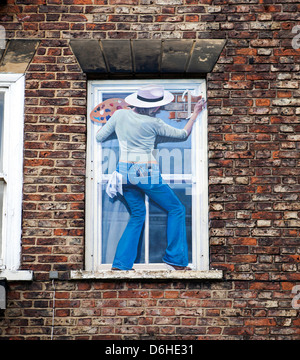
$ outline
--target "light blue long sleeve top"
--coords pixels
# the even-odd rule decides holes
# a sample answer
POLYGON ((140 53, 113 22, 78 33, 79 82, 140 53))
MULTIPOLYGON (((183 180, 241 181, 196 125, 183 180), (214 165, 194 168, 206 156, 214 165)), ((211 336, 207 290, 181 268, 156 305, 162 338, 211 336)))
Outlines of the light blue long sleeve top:
POLYGON ((109 120, 96 134, 96 140, 99 142, 103 142, 115 131, 116 134, 119 141, 120 151, 120 161, 129 162, 143 162, 156 161, 152 153, 154 149, 155 141, 158 136, 168 137, 177 139, 184 140, 189 136, 185 129, 178 129, 165 123, 163 120, 145 115, 138 114, 133 110, 122 109, 116 111, 109 120))

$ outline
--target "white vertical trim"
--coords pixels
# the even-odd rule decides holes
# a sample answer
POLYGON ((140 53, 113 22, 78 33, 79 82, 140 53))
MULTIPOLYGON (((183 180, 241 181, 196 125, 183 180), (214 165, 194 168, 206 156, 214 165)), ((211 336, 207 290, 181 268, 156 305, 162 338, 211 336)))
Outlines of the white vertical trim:
POLYGON ((149 204, 149 198, 146 194, 145 199, 145 206, 146 210, 145 223, 144 237, 145 245, 145 264, 149 264, 150 255, 149 254, 149 225, 150 221, 149 204))
POLYGON ((4 260, 5 252, 5 248, 6 240, 5 242, 6 236, 6 220, 7 216, 6 211, 7 213, 7 202, 6 198, 7 188, 7 180, 8 179, 4 180, 4 176, 1 180, 3 181, 3 189, 2 202, 0 206, 2 206, 2 227, 0 228, 1 234, 1 238, 0 247, 1 245, 0 254, 0 269, 5 269, 5 264, 4 260))
MULTIPOLYGON (((94 217, 93 207, 95 202, 94 199, 95 196, 94 191, 94 187, 93 183, 94 179, 93 157, 92 146, 91 142, 93 141, 92 130, 92 123, 87 116, 87 129, 86 162, 86 182, 85 205, 85 215, 86 219, 85 228, 85 268, 91 272, 94 268, 94 239, 95 237, 93 225, 96 221, 94 217)), ((88 83, 88 114, 89 114, 92 108, 92 104, 94 103, 94 95, 92 89, 92 83, 88 83)))
MULTIPOLYGON (((191 151, 192 160, 191 158, 192 176, 192 187, 191 191, 192 201, 192 262, 196 269, 199 267, 198 260, 200 256, 198 242, 199 244, 199 235, 198 222, 194 220, 197 219, 199 215, 199 208, 198 203, 199 203, 197 195, 198 195, 197 182, 197 158, 196 151, 191 151)), ((191 145, 192 149, 196 149, 198 143, 197 138, 196 131, 195 131, 197 124, 197 120, 193 127, 194 128, 191 134, 191 145)))
MULTIPOLYGON (((197 200, 199 208, 199 233, 197 234, 198 240, 198 258, 199 264, 197 264, 197 270, 209 270, 209 245, 208 222, 208 216, 209 212, 208 205, 208 161, 207 156, 208 156, 207 133, 207 107, 199 115, 195 128, 195 130, 199 145, 196 152, 197 158, 197 180, 198 178, 197 187, 197 200)), ((204 81, 201 85, 202 96, 206 99, 206 85, 204 81)))
MULTIPOLYGON (((94 169, 95 167, 93 183, 94 181, 94 197, 96 201, 94 201, 94 212, 95 220, 93 225, 95 233, 94 240, 94 247, 96 251, 94 255, 94 268, 98 268, 102 261, 102 221, 98 221, 102 218, 102 187, 104 183, 103 179, 104 177, 102 170, 102 148, 101 144, 96 141, 96 132, 101 128, 94 125, 93 127, 94 131, 93 136, 94 146, 93 144, 94 154, 94 169), (97 174, 99 174, 99 183, 98 178, 97 174)), ((95 91, 95 98, 97 103, 102 102, 102 92, 99 91, 95 91)))
POLYGON ((4 156, 3 161, 3 172, 6 176, 7 183, 5 186, 4 207, 3 211, 4 215, 3 220, 2 259, 6 270, 18 270, 20 266, 21 246, 22 204, 23 168, 23 142, 24 120, 24 102, 25 80, 24 75, 18 74, 0 74, 0 85, 7 87, 5 96, 4 113, 4 121, 3 152, 4 156))

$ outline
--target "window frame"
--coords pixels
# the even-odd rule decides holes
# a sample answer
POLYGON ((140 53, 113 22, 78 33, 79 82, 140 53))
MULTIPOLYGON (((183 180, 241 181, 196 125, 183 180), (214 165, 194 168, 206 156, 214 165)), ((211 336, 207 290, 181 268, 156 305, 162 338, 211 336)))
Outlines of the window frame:
POLYGON ((0 245, 2 247, 0 269, 0 277, 4 277, 8 280, 32 280, 33 271, 19 270, 21 262, 21 247, 22 225, 22 201, 23 179, 23 155, 24 121, 25 74, 0 74, 0 91, 5 91, 4 108, 3 139, 3 171, 0 176, 4 181, 3 211, 2 228, 2 242, 0 245))
MULTIPOLYGON (((94 175, 94 164, 101 159, 101 153, 96 160, 91 153, 91 141, 94 141, 91 136, 91 122, 89 115, 92 110, 96 105, 98 95, 96 89, 102 86, 107 89, 118 82, 122 83, 122 90, 128 88, 128 92, 132 91, 132 87, 139 87, 150 82, 164 85, 170 89, 181 87, 185 89, 187 84, 191 90, 195 87, 195 83, 201 86, 201 92, 206 99, 206 83, 205 79, 154 79, 146 80, 94 80, 88 82, 88 103, 87 126, 87 157, 86 180, 86 228, 85 269, 88 271, 101 271, 110 269, 110 265, 105 264, 99 265, 101 258, 99 252, 99 248, 98 239, 93 239, 93 227, 97 225, 93 221, 93 213, 95 204, 94 195, 96 190, 97 182, 94 175)), ((193 215, 200 221, 192 221, 192 236, 197 239, 193 243, 193 257, 193 263, 196 271, 209 271, 209 232, 208 219, 209 215, 208 210, 208 169, 207 126, 207 111, 206 109, 200 114, 200 118, 195 124, 191 135, 193 145, 195 150, 192 152, 194 157, 192 161, 196 164, 196 168, 194 176, 198 179, 192 201, 193 212, 197 213, 193 215), (201 208, 199 199, 200 195, 204 198, 201 208), (197 137, 201 141, 196 141, 197 137)), ((160 266, 155 264, 148 266, 144 264, 135 264, 134 267, 139 270, 162 270, 160 266)))

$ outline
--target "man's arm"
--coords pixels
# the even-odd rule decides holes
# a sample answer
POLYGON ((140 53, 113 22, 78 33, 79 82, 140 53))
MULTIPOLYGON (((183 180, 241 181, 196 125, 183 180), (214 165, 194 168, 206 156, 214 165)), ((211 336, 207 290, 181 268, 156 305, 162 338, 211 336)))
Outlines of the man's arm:
POLYGON ((187 136, 189 136, 192 130, 194 124, 200 112, 205 108, 206 104, 205 100, 204 99, 200 99, 196 104, 194 108, 194 111, 184 128, 187 132, 187 136))
POLYGON ((115 131, 116 116, 116 111, 112 116, 98 131, 96 135, 96 139, 98 142, 102 142, 108 139, 111 134, 115 131))

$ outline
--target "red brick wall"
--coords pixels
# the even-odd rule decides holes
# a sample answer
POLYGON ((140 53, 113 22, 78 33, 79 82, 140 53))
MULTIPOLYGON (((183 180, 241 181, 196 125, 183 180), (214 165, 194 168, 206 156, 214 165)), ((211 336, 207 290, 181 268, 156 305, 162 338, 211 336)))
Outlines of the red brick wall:
POLYGON ((299 231, 300 221, 299 188, 299 108, 300 50, 292 49, 293 28, 297 23, 300 1, 257 0, 75 0, 8 0, 6 7, 0 6, 0 21, 9 39, 40 39, 40 44, 26 74, 22 268, 34 270, 34 281, 30 283, 9 283, 8 309, 0 313, 0 338, 49 339, 51 332, 53 287, 49 279, 49 270, 58 270, 60 279, 56 283, 54 339, 90 339, 97 338, 120 339, 170 338, 191 339, 299 339, 299 310, 292 308, 293 287, 299 283, 299 231), (85 145, 86 139, 86 80, 69 46, 69 40, 74 38, 97 39, 169 39, 227 38, 227 44, 213 72, 208 75, 210 232, 211 267, 224 270, 224 281, 131 281, 68 281, 68 270, 83 268, 84 254, 85 145))

